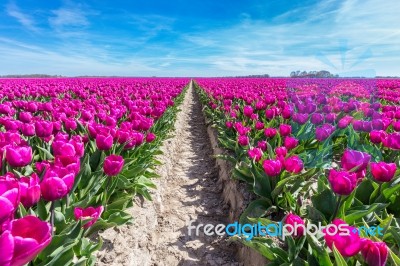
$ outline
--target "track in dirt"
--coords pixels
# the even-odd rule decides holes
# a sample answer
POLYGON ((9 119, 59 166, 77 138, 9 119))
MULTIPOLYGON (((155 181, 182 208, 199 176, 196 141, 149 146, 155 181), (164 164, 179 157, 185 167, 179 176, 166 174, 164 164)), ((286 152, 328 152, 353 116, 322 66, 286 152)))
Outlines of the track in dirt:
POLYGON ((221 198, 221 188, 217 187, 218 173, 215 165, 200 102, 192 86, 190 84, 175 125, 174 137, 164 143, 163 150, 164 154, 158 158, 163 164, 157 171, 162 178, 155 180, 157 188, 153 193, 153 202, 143 202, 138 206, 132 207, 130 211, 134 218, 134 224, 107 230, 101 234, 105 242, 103 248, 98 254, 98 265, 195 265, 239 265, 234 258, 234 247, 227 243, 225 239, 202 234, 198 236, 188 236, 188 221, 192 220, 194 225, 227 223, 227 212, 221 198))

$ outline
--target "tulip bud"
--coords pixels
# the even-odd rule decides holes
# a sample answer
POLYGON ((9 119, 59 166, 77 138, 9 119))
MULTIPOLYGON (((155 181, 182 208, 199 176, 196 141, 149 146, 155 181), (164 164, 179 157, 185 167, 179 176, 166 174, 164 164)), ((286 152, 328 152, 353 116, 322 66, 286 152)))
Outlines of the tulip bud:
POLYGON ((23 167, 30 164, 32 160, 32 150, 30 146, 20 146, 14 147, 10 146, 6 148, 6 159, 8 164, 13 167, 23 167))
POLYGON ((357 177, 355 173, 350 173, 346 171, 336 171, 335 169, 331 169, 328 178, 328 180, 330 184, 333 191, 334 192, 339 195, 348 195, 352 193, 355 188, 357 184, 357 177))
POLYGON ((304 235, 305 224, 303 220, 298 216, 291 213, 287 215, 284 221, 284 224, 287 224, 292 226, 293 228, 293 236, 296 237, 300 237, 304 235))
POLYGON ((303 169, 303 162, 298 156, 294 155, 287 158, 284 163, 285 169, 287 171, 291 173, 297 174, 301 172, 303 169))
POLYGON ((35 205, 40 199, 40 194, 41 196, 40 190, 39 179, 36 173, 33 173, 31 177, 21 177, 19 181, 21 202, 25 208, 29 208, 35 205))
POLYGON ((84 218, 91 218, 91 220, 82 227, 87 228, 88 228, 94 224, 98 219, 101 215, 104 209, 104 207, 102 206, 100 206, 96 208, 92 207, 89 207, 85 209, 81 208, 78 207, 74 208, 74 216, 76 220, 78 220, 84 218))
POLYGON ((290 125, 285 124, 281 124, 279 127, 279 132, 281 136, 287 136, 291 134, 292 128, 290 125))
POLYGON ((333 244, 335 247, 342 256, 347 257, 351 257, 359 253, 365 243, 364 239, 360 238, 357 228, 348 225, 343 221, 339 219, 336 219, 331 223, 337 227, 328 227, 323 230, 324 236, 327 246, 331 249, 333 249, 333 244), (340 228, 342 232, 345 230, 349 232, 349 234, 344 234, 337 230, 337 228, 340 228))
POLYGON ((361 253, 365 261, 368 265, 379 266, 385 266, 388 258, 388 254, 389 252, 386 243, 382 242, 374 242, 368 239, 361 250, 361 253))
POLYGON ((282 170, 282 165, 280 161, 278 160, 264 160, 263 163, 263 167, 265 172, 268 176, 273 177, 279 175, 282 170))
POLYGON ((103 168, 104 173, 109 176, 115 176, 119 174, 122 170, 124 165, 124 160, 122 156, 116 155, 110 155, 105 158, 103 168))
POLYGON ((363 170, 367 168, 368 164, 370 161, 371 157, 368 153, 362 152, 356 150, 352 150, 346 149, 348 150, 345 150, 342 156, 341 161, 342 168, 348 171, 353 171, 358 172, 363 170))
POLYGON ((393 163, 377 162, 379 163, 370 163, 370 166, 372 175, 376 181, 383 182, 390 182, 393 178, 397 169, 396 165, 397 164, 393 163))
POLYGON ((96 139, 96 146, 97 146, 99 150, 103 150, 105 151, 110 150, 113 144, 113 137, 110 135, 97 134, 96 139))

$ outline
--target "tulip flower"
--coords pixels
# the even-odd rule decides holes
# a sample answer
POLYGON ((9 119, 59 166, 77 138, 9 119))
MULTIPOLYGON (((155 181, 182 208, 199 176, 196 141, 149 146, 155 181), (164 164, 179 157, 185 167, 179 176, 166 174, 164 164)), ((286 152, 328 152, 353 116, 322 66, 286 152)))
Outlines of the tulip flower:
POLYGON ((35 131, 37 136, 43 138, 51 136, 53 132, 53 123, 49 121, 38 121, 36 122, 35 123, 35 131))
POLYGON ((149 132, 146 136, 146 142, 149 143, 153 142, 155 140, 156 136, 155 134, 150 132, 150 134, 149 132))
POLYGON ((111 135, 107 135, 97 134, 96 139, 96 145, 99 150, 103 150, 105 151, 110 150, 113 144, 113 138, 111 135))
POLYGON ((351 257, 358 254, 365 244, 365 240, 360 238, 357 228, 350 226, 343 221, 344 220, 336 219, 331 223, 337 227, 334 229, 330 227, 322 230, 324 234, 325 241, 327 245, 332 250, 334 245, 341 255, 345 257, 351 257), (339 233, 346 231, 350 233, 339 233), (338 231, 335 230, 338 229, 338 231))
POLYGON ((389 250, 385 242, 374 242, 368 239, 361 250, 361 253, 365 261, 368 265, 379 266, 385 266, 387 261, 388 257, 389 250))
MULTIPOLYGON (((20 188, 18 183, 16 179, 11 177, 5 176, 1 176, 0 179, 0 225, 11 217, 12 217, 15 211, 18 207, 20 200, 20 188)), ((1 232, 1 227, 0 230, 1 232)))
POLYGON ((32 150, 30 146, 18 146, 16 147, 7 147, 6 150, 6 160, 9 165, 13 167, 23 167, 29 164, 32 160, 32 150))
POLYGON ((64 176, 60 177, 56 172, 52 170, 48 170, 45 175, 40 185, 42 197, 47 201, 53 201, 61 199, 67 195, 72 188, 74 184, 75 178, 75 173, 69 173, 64 176))
POLYGON ((74 216, 76 220, 77 220, 85 218, 91 218, 91 220, 82 227, 87 228, 88 228, 94 224, 98 219, 101 215, 104 209, 104 207, 102 206, 100 206, 96 208, 92 207, 89 207, 85 209, 81 208, 78 207, 74 208, 74 216))
POLYGON ((21 177, 19 181, 20 189, 20 198, 21 202, 25 208, 29 208, 35 205, 40 199, 40 194, 41 196, 39 181, 40 181, 37 175, 38 174, 33 173, 30 177, 21 177))
POLYGON ((357 184, 357 177, 355 173, 350 173, 346 171, 336 171, 335 169, 331 169, 328 178, 328 180, 330 184, 333 191, 334 192, 339 195, 348 195, 352 193, 352 192, 355 188, 357 184))
POLYGON ((290 213, 285 217, 284 222, 284 224, 287 224, 292 226, 293 230, 294 230, 292 235, 295 237, 300 237, 304 235, 305 224, 302 218, 294 214, 290 213))
POLYGON ((324 119, 323 115, 319 113, 315 113, 311 115, 311 122, 312 124, 317 125, 322 124, 324 119))
POLYGON ((297 174, 300 173, 303 169, 303 162, 298 156, 294 155, 287 158, 285 160, 284 164, 285 170, 291 173, 297 174))
POLYGON ((380 162, 376 163, 370 163, 370 166, 372 175, 376 181, 383 182, 390 182, 393 178, 397 169, 397 167, 395 163, 391 163, 380 162))
POLYGON ((290 135, 292 131, 292 127, 289 125, 285 124, 281 124, 279 127, 279 132, 281 136, 286 136, 290 135))
POLYGON ((124 165, 124 160, 122 156, 116 155, 110 155, 105 158, 103 168, 104 173, 109 176, 115 176, 119 174, 122 170, 124 165))
POLYGON ((50 224, 41 220, 34 216, 27 216, 20 219, 11 221, 7 229, 0 236, 0 265, 5 266, 21 266, 26 264, 32 260, 45 248, 50 244, 52 237, 52 230, 50 224))
POLYGON ((276 129, 272 128, 266 128, 264 131, 265 136, 269 138, 273 138, 277 133, 276 129))
POLYGON ((386 138, 382 140, 382 142, 384 146, 395 150, 400 150, 400 133, 391 133, 393 134, 388 134, 386 138))
POLYGON ((348 171, 353 171, 358 172, 363 170, 366 169, 371 159, 371 155, 367 153, 354 150, 350 150, 348 149, 346 150, 345 150, 342 156, 341 161, 342 168, 348 171))
POLYGON ((263 153, 261 149, 259 148, 253 148, 249 150, 248 149, 248 154, 251 159, 253 159, 258 162, 262 157, 263 153))
POLYGON ((275 150, 276 155, 279 156, 286 157, 287 153, 288 153, 286 148, 284 147, 277 147, 275 150))
POLYGON ((353 118, 354 117, 348 116, 347 116, 343 117, 343 118, 339 120, 338 125, 339 128, 343 129, 347 127, 352 122, 353 118))
POLYGON ((238 140, 239 145, 243 146, 247 146, 249 143, 249 138, 246 136, 240 136, 239 135, 238 140))
POLYGON ((258 141, 257 146, 259 148, 263 151, 266 151, 267 149, 267 142, 265 141, 258 141))
POLYGON ((243 108, 243 112, 246 117, 251 117, 251 116, 253 113, 253 108, 250 106, 246 106, 243 108))
POLYGON ((263 161, 263 167, 265 172, 268 176, 273 177, 277 176, 281 173, 282 169, 282 165, 280 161, 281 160, 269 160, 269 159, 263 161))
POLYGON ((374 130, 370 132, 370 139, 372 143, 377 144, 381 143, 383 139, 384 140, 386 138, 387 134, 385 131, 379 130, 374 130))
POLYGON ((295 138, 288 136, 289 137, 285 137, 284 141, 284 145, 286 148, 286 149, 290 150, 295 148, 296 147, 297 147, 299 141, 295 138))

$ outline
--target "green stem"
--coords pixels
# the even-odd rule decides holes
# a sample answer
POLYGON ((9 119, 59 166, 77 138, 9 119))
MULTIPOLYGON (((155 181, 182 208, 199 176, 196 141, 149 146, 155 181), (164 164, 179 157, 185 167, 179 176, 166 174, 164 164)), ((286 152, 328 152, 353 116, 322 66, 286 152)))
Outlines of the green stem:
POLYGON ((334 220, 332 219, 336 218, 337 214, 341 204, 343 197, 339 195, 338 194, 337 204, 331 220, 334 220))
POLYGON ((55 201, 53 201, 51 202, 50 213, 50 222, 52 230, 52 234, 54 234, 54 220, 55 212, 54 214, 55 208, 55 201))

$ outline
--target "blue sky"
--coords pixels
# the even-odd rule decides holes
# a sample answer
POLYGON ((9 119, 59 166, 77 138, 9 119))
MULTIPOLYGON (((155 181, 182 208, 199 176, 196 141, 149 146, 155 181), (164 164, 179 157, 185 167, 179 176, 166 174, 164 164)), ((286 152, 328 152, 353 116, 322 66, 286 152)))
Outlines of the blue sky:
POLYGON ((253 0, 241 1, 211 0, 195 1, 175 0, 121 1, 69 0, 65 1, 7 0, 1 1, 0 18, 0 74, 18 74, 39 73, 68 75, 171 76, 219 76, 261 74, 267 73, 274 76, 288 76, 292 70, 326 70, 344 75, 400 75, 400 0, 375 0, 313 1, 273 0, 269 1, 253 0))

